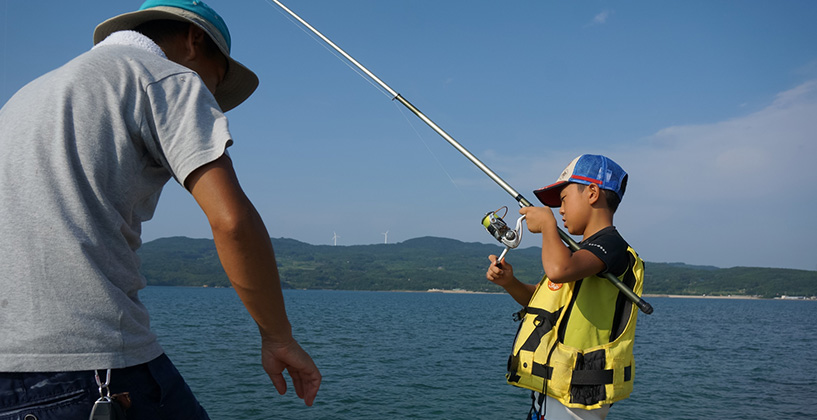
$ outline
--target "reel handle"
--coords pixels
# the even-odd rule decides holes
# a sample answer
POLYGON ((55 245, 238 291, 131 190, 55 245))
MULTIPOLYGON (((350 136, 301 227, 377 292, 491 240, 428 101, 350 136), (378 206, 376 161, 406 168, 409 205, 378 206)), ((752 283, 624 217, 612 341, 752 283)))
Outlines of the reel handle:
POLYGON ((510 247, 506 247, 498 257, 496 263, 497 267, 502 267, 502 261, 503 261, 505 256, 507 253, 511 248, 510 247))

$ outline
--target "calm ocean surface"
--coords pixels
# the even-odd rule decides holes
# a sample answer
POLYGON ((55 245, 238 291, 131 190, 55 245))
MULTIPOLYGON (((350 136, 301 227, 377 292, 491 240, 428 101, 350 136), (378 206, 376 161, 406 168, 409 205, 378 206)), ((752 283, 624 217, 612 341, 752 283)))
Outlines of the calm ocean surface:
MULTIPOLYGON (((506 384, 504 378, 507 355, 517 326, 510 317, 519 308, 508 295, 285 290, 287 307, 296 337, 315 360, 325 377, 314 407, 305 407, 290 388, 286 396, 279 396, 260 366, 258 331, 232 289, 149 287, 140 295, 152 314, 152 325, 165 349, 213 419, 524 419, 529 407, 529 392, 506 384)), ((640 314, 637 329, 635 390, 630 398, 614 405, 607 419, 817 419, 817 302, 807 301, 649 298, 656 311, 651 315, 640 314)))

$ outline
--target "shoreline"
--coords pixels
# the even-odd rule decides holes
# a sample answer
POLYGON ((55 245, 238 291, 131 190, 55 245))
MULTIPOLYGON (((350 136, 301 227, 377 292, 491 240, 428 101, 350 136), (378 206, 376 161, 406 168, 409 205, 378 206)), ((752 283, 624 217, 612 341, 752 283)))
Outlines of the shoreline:
POLYGON ((817 300, 817 297, 791 296, 785 296, 770 298, 766 298, 758 296, 744 295, 688 295, 666 294, 643 294, 643 298, 663 297, 670 298, 693 299, 722 299, 745 300, 779 300, 802 301, 813 301, 817 300))
MULTIPOLYGON (((667 294, 643 294, 642 298, 657 298, 690 299, 719 299, 742 300, 780 300, 803 301, 817 301, 817 297, 791 296, 786 296, 771 298, 766 298, 758 296, 744 295, 689 295, 667 294)), ((427 293, 471 294, 503 294, 503 292, 490 292, 472 291, 461 289, 439 289, 433 288, 425 291, 427 293)))
POLYGON ((767 299, 762 297, 746 295, 725 295, 727 296, 719 295, 689 295, 667 294, 644 294, 641 296, 645 298, 662 297, 672 298, 693 299, 731 299, 750 300, 754 300, 767 299))
POLYGON ((471 291, 463 289, 442 289, 432 288, 425 291, 421 291, 419 292, 432 293, 439 293, 462 294, 502 294, 505 292, 493 292, 475 291, 471 291))
MULTIPOLYGON (((719 299, 742 300, 776 300, 799 301, 817 301, 817 296, 783 296, 770 298, 748 295, 695 295, 663 294, 643 294, 642 298, 662 298, 685 299, 719 299)), ((506 292, 475 291, 460 289, 445 289, 433 288, 425 290, 408 290, 404 289, 382 290, 362 290, 340 289, 302 289, 295 288, 282 290, 327 290, 350 291, 393 292, 416 293, 432 293, 455 294, 503 294, 506 292)), ((191 285, 147 285, 151 287, 183 287, 196 288, 229 289, 233 287, 229 286, 191 285)))

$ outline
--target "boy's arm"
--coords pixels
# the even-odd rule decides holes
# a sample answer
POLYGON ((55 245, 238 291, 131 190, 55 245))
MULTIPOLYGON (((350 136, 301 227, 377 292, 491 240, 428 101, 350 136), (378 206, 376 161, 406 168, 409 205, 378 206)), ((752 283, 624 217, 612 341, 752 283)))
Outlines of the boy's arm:
POLYGON ((522 306, 527 306, 537 286, 523 283, 514 277, 513 273, 513 269, 511 265, 507 260, 503 260, 501 266, 496 265, 497 256, 490 254, 489 259, 491 263, 486 274, 486 278, 490 281, 502 287, 522 306))
POLYGON ((285 309, 275 257, 268 233, 260 216, 239 185, 230 158, 224 155, 218 159, 195 170, 185 181, 185 186, 192 194, 208 218, 219 257, 225 272, 249 313, 258 325, 262 340, 262 364, 279 393, 283 394, 286 390, 286 383, 281 372, 286 369, 289 373, 297 394, 308 405, 312 405, 321 382, 321 375, 313 361, 292 336, 291 329, 285 309))
POLYGON ((562 283, 576 281, 596 274, 605 270, 605 264, 597 256, 586 250, 580 250, 573 252, 563 243, 559 234, 556 220, 550 208, 546 207, 523 207, 519 213, 526 215, 526 222, 529 230, 534 233, 542 233, 542 265, 547 276, 553 283, 562 283))

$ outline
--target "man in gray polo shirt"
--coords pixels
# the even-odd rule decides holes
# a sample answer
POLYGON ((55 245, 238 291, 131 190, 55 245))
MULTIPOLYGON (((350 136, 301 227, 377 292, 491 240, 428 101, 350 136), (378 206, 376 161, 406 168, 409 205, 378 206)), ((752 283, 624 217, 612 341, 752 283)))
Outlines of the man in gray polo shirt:
POLYGON ((133 404, 127 418, 207 418, 150 330, 147 313, 137 294, 145 285, 136 251, 141 244, 141 222, 151 219, 163 186, 172 177, 192 194, 209 219, 220 260, 237 293, 262 333, 262 364, 280 393, 287 389, 282 370, 288 370, 298 395, 312 405, 322 377, 311 359, 293 338, 283 302, 274 253, 265 226, 238 183, 226 148, 233 142, 223 113, 247 99, 259 83, 255 74, 229 56, 231 37, 221 17, 199 0, 147 0, 139 11, 117 16, 96 27, 93 49, 20 89, 0 111, 0 250, 0 416, 18 414, 20 418, 87 418, 100 393, 93 372, 111 370, 110 391, 129 391, 133 404), (117 387, 136 378, 146 382, 129 390, 117 387))

